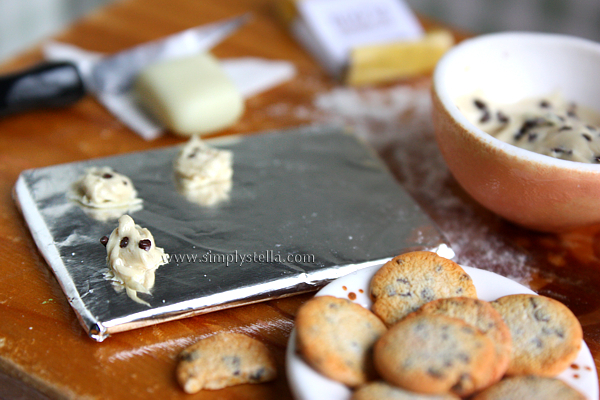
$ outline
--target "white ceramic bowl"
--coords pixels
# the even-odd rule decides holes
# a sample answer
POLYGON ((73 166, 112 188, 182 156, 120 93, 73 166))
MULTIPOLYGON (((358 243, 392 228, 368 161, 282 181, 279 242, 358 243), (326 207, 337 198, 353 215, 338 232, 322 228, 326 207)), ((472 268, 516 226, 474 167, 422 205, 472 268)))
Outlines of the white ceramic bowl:
POLYGON ((600 112, 600 44, 588 40, 561 35, 522 32, 490 34, 464 41, 448 52, 439 62, 434 73, 433 86, 434 121, 437 141, 450 170, 464 189, 482 205, 511 221, 532 229, 544 231, 562 231, 600 222, 600 165, 580 163, 556 159, 516 147, 492 137, 467 120, 455 104, 457 99, 476 92, 489 101, 504 104, 528 98, 545 96, 559 90, 566 99, 600 112))

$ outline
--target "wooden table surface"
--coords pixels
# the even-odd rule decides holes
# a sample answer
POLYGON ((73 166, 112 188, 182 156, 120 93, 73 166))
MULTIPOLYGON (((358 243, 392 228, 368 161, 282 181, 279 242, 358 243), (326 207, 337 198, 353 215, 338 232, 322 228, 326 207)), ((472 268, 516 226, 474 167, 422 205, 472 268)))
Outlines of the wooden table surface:
MULTIPOLYGON (((306 294, 185 319, 114 335, 101 344, 89 339, 84 333, 52 273, 48 269, 11 197, 12 188, 21 170, 183 143, 184 139, 169 135, 148 143, 130 131, 89 96, 68 109, 31 112, 0 119, 0 398, 147 399, 291 399, 284 368, 284 353, 296 309, 311 296, 306 294), (182 393, 174 378, 177 352, 204 335, 223 330, 241 331, 261 340, 276 354, 280 376, 269 384, 239 386, 213 392, 207 391, 192 396, 182 393)), ((511 225, 478 206, 458 186, 448 172, 434 142, 428 113, 428 77, 372 89, 353 90, 340 87, 323 73, 316 63, 297 45, 276 20, 270 0, 126 0, 107 7, 78 22, 56 38, 90 50, 109 53, 186 28, 251 11, 254 20, 213 50, 218 57, 253 56, 293 61, 299 71, 295 80, 247 101, 247 110, 239 123, 221 134, 250 132, 322 122, 324 116, 316 98, 335 99, 336 94, 357 95, 365 102, 385 107, 399 98, 416 98, 420 108, 397 104, 403 116, 383 116, 358 109, 353 113, 338 109, 338 116, 353 125, 370 140, 404 186, 439 225, 455 249, 459 263, 500 273, 518 280, 542 294, 561 300, 576 313, 583 326, 585 338, 598 366, 600 346, 600 226, 558 235, 535 233, 511 225)), ((41 61, 38 47, 0 66, 1 74, 41 61)))

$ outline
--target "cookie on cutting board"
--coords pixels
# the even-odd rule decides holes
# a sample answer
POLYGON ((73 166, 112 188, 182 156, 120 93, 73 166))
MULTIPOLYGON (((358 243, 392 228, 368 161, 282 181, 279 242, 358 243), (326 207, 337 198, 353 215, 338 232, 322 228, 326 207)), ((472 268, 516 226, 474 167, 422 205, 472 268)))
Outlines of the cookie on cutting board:
POLYGON ((276 366, 274 358, 266 346, 261 342, 242 334, 225 332, 217 334, 201 340, 185 349, 180 354, 176 373, 178 381, 186 393, 195 393, 202 389, 219 389, 229 386, 246 383, 259 383, 273 380, 276 376, 276 366))

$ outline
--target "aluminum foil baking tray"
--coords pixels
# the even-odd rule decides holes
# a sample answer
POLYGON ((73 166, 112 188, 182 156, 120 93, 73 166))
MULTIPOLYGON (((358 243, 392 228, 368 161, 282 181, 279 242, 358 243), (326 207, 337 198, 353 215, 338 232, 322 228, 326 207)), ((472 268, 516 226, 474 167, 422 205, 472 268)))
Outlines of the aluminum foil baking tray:
POLYGON ((211 206, 201 206, 177 192, 172 167, 179 146, 23 171, 15 186, 15 197, 37 245, 56 277, 85 330, 94 340, 101 341, 113 333, 226 308, 318 289, 333 279, 380 262, 407 250, 427 249, 453 256, 442 234, 396 181, 373 150, 352 134, 337 126, 301 128, 225 138, 211 141, 212 146, 232 150, 234 157, 233 185, 227 198, 211 206), (151 231, 158 246, 171 255, 171 261, 156 271, 156 283, 150 295, 139 294, 151 306, 135 303, 123 292, 117 292, 104 276, 107 271, 106 250, 98 240, 117 226, 116 218, 98 219, 68 197, 71 184, 91 166, 109 166, 131 178, 143 202, 143 209, 129 213, 137 223, 151 231))

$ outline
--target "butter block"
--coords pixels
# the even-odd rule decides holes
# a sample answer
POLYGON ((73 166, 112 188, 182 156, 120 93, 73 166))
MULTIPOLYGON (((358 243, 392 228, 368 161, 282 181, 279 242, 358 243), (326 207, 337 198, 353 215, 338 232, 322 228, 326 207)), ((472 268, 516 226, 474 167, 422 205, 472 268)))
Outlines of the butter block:
POLYGON ((381 83, 393 80, 413 77, 431 72, 443 54, 453 46, 454 40, 452 33, 446 30, 437 30, 426 33, 423 39, 357 47, 351 51, 349 67, 345 80, 347 84, 355 86, 381 83))
POLYGON ((224 71, 215 57, 207 53, 203 53, 189 57, 175 59, 150 65, 141 71, 134 83, 134 90, 140 104, 165 126, 177 134, 185 136, 211 133, 227 127, 235 123, 244 112, 244 101, 240 92, 224 71))

